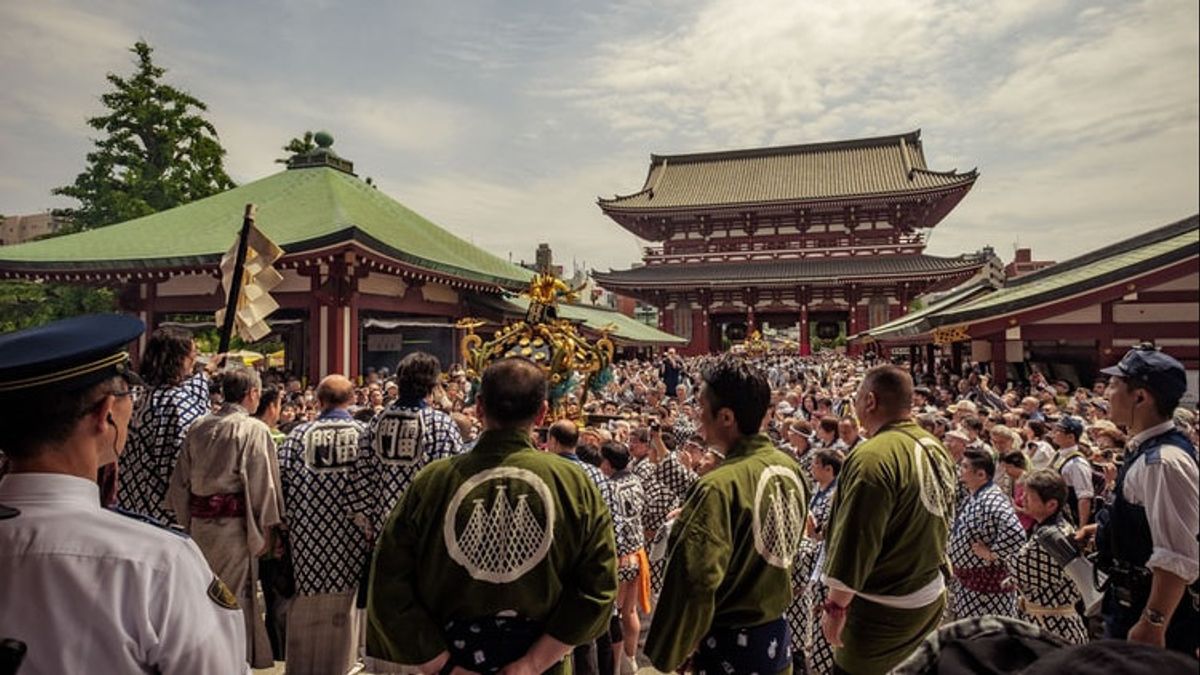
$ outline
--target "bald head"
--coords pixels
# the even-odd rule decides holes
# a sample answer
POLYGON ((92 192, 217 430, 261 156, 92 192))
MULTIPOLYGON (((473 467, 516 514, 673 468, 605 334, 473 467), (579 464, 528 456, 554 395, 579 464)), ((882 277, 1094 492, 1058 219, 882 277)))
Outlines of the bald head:
POLYGON ((349 379, 342 375, 335 374, 324 377, 318 385, 316 392, 317 398, 323 410, 328 410, 348 407, 354 400, 355 396, 354 385, 349 379))

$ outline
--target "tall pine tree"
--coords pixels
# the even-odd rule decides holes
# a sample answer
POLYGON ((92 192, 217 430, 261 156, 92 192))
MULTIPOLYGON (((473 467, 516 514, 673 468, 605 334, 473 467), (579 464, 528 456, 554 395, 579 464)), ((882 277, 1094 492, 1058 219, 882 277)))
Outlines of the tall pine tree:
POLYGON ((100 97, 109 113, 86 120, 90 126, 104 135, 94 141, 95 149, 87 154, 87 168, 78 175, 73 184, 55 189, 52 193, 76 198, 81 206, 69 211, 75 231, 105 226, 167 209, 226 190, 235 186, 223 167, 224 148, 220 145, 215 127, 200 115, 208 107, 197 98, 162 81, 165 69, 154 64, 151 57, 153 50, 145 41, 138 41, 130 51, 136 55, 136 72, 129 78, 110 73, 106 77, 113 89, 100 97))

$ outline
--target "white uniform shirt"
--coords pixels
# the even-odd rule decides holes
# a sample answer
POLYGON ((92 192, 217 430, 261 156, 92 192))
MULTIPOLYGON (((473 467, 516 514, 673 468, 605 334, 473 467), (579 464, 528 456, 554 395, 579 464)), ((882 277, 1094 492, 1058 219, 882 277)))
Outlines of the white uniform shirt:
POLYGON ((20 510, 19 516, 0 521, 0 637, 17 639, 27 644, 27 654, 19 672, 23 675, 75 673, 248 673, 242 611, 223 608, 209 594, 215 577, 196 545, 189 538, 101 508, 97 485, 92 481, 62 474, 26 473, 8 475, 0 481, 0 503, 20 510))
MULTIPOLYGON (((1090 463, 1082 457, 1074 457, 1061 466, 1060 472, 1068 486, 1074 489, 1076 498, 1082 499, 1095 497, 1092 479, 1092 472, 1090 463)), ((1072 453, 1079 450, 1078 446, 1071 446, 1057 450, 1056 461, 1060 461, 1072 453)))
MULTIPOLYGON (((1128 503, 1145 507, 1153 545, 1153 550, 1146 567, 1161 569, 1180 577, 1190 584, 1200 576, 1200 545, 1197 540, 1198 519, 1200 519, 1200 472, 1195 461, 1181 448, 1167 443, 1160 447, 1160 461, 1147 465, 1144 455, 1137 458, 1127 471, 1123 485, 1124 496, 1128 503)), ((1168 421, 1138 433, 1129 439, 1127 454, 1131 454, 1146 440, 1171 430, 1174 422, 1168 421)))

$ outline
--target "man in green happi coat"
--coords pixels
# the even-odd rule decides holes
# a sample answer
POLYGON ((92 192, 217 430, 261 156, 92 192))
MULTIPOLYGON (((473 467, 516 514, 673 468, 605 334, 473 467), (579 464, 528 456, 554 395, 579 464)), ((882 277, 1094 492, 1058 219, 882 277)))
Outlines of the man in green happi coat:
POLYGON ((908 373, 889 364, 868 370, 854 400, 856 416, 871 438, 848 456, 839 478, 839 486, 834 502, 823 576, 830 590, 821 621, 824 634, 834 647, 835 672, 862 673, 886 673, 901 662, 940 621, 945 601, 944 568, 949 527, 953 519, 956 472, 949 455, 939 442, 910 419, 913 384, 908 373))
POLYGON ((437 673, 448 666, 478 673, 570 672, 564 657, 577 645, 593 640, 608 627, 617 587, 613 521, 596 485, 578 466, 534 449, 529 430, 546 412, 546 379, 540 369, 527 359, 514 358, 497 361, 484 372, 477 404, 485 429, 477 444, 466 454, 433 462, 418 473, 390 516, 378 542, 370 579, 368 603, 367 654, 373 659, 419 667, 420 673, 437 673))
POLYGON ((798 463, 780 451, 759 431, 770 402, 770 389, 763 373, 743 360, 727 356, 706 371, 700 398, 700 422, 707 444, 726 455, 722 464, 698 480, 687 498, 669 539, 669 560, 660 597, 644 650, 658 671, 673 672, 692 655, 694 671, 714 673, 776 673, 792 671, 791 642, 783 615, 792 598, 790 569, 800 548, 807 511, 807 498, 798 463))

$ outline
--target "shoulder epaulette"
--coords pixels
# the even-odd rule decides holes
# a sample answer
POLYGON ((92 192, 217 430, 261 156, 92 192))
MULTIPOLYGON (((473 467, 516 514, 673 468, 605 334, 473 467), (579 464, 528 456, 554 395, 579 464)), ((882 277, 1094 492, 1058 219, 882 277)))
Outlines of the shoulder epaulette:
POLYGON ((170 524, 156 518, 143 514, 114 506, 107 509, 116 514, 141 522, 172 533, 183 538, 189 538, 187 534, 182 528, 175 524, 170 524))

